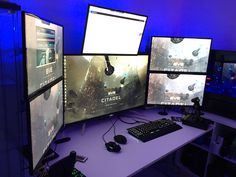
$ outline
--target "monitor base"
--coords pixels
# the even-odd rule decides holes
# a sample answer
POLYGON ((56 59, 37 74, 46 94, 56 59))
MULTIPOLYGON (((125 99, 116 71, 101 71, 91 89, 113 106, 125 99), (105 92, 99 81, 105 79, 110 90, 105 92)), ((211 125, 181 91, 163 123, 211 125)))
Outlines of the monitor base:
POLYGON ((59 157, 59 153, 58 155, 55 151, 50 148, 49 148, 45 155, 44 154, 44 159, 42 161, 43 164, 48 162, 49 161, 53 160, 59 157))
POLYGON ((201 117, 197 117, 196 115, 192 114, 187 114, 189 115, 185 115, 182 119, 183 120, 181 120, 184 125, 186 125, 190 126, 204 130, 207 130, 211 121, 201 117))
POLYGON ((163 115, 168 115, 168 112, 166 111, 166 107, 163 107, 163 110, 158 112, 158 114, 163 115))
POLYGON ((169 114, 165 111, 161 111, 159 112, 158 113, 158 114, 163 115, 167 115, 169 114))
POLYGON ((70 141, 72 139, 69 137, 63 137, 65 138, 61 138, 54 141, 54 143, 58 145, 59 144, 60 144, 70 141))

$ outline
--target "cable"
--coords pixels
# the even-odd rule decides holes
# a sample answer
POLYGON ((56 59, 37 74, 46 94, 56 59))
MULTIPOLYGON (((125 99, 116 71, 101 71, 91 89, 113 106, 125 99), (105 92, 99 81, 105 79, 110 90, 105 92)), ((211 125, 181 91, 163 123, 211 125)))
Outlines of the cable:
MULTIPOLYGON (((117 118, 122 122, 126 124, 131 124, 144 123, 148 123, 146 122, 137 120, 132 118, 133 121, 134 119, 134 122, 128 122, 121 119, 121 117, 117 118)), ((136 119, 144 120, 150 122, 152 121, 150 121, 145 119, 139 118, 136 119)))
MULTIPOLYGON (((116 128, 114 123, 113 130, 114 136, 116 136, 116 128)), ((118 117, 118 119, 119 119, 119 118, 118 117)))
POLYGON ((126 124, 134 124, 139 123, 137 121, 133 122, 127 122, 123 120, 119 117, 118 119, 122 122, 126 124))
POLYGON ((103 138, 104 143, 107 143, 105 139, 105 135, 113 128, 115 124, 119 119, 120 118, 116 119, 108 130, 102 135, 102 140, 103 138))
POLYGON ((137 119, 143 120, 148 122, 143 122, 141 123, 153 122, 151 121, 150 120, 139 117, 134 117, 137 119))

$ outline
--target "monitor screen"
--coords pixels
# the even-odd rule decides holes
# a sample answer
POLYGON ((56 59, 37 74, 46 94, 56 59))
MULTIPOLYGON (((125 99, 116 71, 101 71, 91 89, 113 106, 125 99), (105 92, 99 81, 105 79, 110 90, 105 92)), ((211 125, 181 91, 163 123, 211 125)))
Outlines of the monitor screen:
POLYGON ((204 91, 206 76, 204 75, 181 74, 172 74, 150 73, 149 77, 148 94, 147 103, 149 104, 170 105, 181 105, 186 106, 193 105, 193 102, 190 101, 197 96, 200 100, 200 105, 202 105, 204 91))
POLYGON ((86 54, 137 54, 139 49, 147 18, 146 16, 139 15, 108 9, 93 6, 89 6, 88 13, 86 29, 83 47, 83 53, 86 54))
POLYGON ((161 71, 184 72, 193 72, 206 73, 207 69, 209 54, 210 53, 211 39, 189 38, 182 38, 162 37, 152 37, 151 53, 150 70, 155 71, 161 71))
POLYGON ((60 77, 62 76, 63 52, 63 27, 43 20, 37 17, 30 14, 24 13, 24 32, 25 38, 26 58, 26 62, 28 81, 28 95, 29 95, 60 77))
POLYGON ((65 66, 65 96, 66 94, 65 100, 66 104, 65 109, 65 123, 71 123, 112 113, 144 105, 145 101, 146 79, 147 73, 148 55, 122 56, 104 56, 94 55, 92 56, 65 56, 66 65, 65 66))
POLYGON ((224 63, 223 66, 222 75, 222 79, 223 87, 225 95, 229 95, 228 96, 236 98, 236 63, 224 63))
POLYGON ((53 86, 37 97, 30 102, 30 121, 31 129, 30 127, 31 135, 32 160, 33 165, 33 169, 35 169, 36 165, 37 165, 48 148, 51 142, 54 138, 63 124, 63 96, 62 81, 60 81, 60 82, 53 86))

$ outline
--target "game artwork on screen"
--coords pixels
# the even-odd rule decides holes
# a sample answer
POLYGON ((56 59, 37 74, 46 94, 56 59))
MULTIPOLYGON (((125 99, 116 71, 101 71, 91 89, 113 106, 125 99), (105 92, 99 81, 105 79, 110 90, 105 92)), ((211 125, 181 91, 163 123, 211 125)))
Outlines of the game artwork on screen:
POLYGON ((63 49, 63 28, 60 26, 42 20, 33 16, 25 14, 25 28, 26 52, 27 64, 28 86, 28 93, 29 95, 60 77, 62 76, 62 71, 63 49))
POLYGON ((231 97, 232 97, 236 98, 236 63, 224 63, 223 66, 222 76, 222 80, 224 91, 225 94, 231 97))
POLYGON ((63 124, 63 105, 62 96, 63 92, 62 87, 62 81, 52 87, 39 96, 30 102, 30 106, 31 128, 31 136, 32 146, 33 162, 34 166, 38 162, 49 145, 63 124))
POLYGON ((211 39, 205 39, 183 38, 179 38, 159 37, 153 37, 152 39, 151 54, 151 58, 150 69, 156 71, 165 71, 198 72, 206 72, 208 63, 209 51, 210 51, 211 39))
POLYGON ((66 112, 65 119, 66 123, 70 123, 111 113, 143 105, 145 101, 146 75, 147 71, 148 56, 143 56, 108 56, 107 58, 104 56, 66 56, 66 112))
POLYGON ((196 97, 197 97, 201 100, 200 104, 202 104, 206 76, 205 75, 201 75, 173 74, 157 74, 151 73, 149 77, 148 96, 148 104, 174 105, 182 105, 184 106, 189 105, 193 105, 192 101, 190 100, 196 97))

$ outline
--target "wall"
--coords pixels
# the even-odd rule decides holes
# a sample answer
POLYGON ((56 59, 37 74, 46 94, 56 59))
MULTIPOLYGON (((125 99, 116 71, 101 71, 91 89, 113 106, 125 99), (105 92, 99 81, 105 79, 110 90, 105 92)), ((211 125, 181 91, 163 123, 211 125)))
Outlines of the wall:
POLYGON ((0 177, 22 177, 24 172, 23 171, 24 166, 22 162, 23 158, 20 152, 23 146, 21 128, 22 122, 22 118, 21 114, 22 106, 21 86, 22 78, 18 71, 20 70, 21 65, 22 61, 22 57, 18 51, 20 51, 20 41, 18 37, 21 34, 19 30, 19 19, 20 13, 6 10, 0 8, 0 20, 1 24, 0 33, 0 177))
POLYGON ((234 8, 236 4, 236 1, 232 0, 190 0, 192 1, 184 0, 167 0, 163 1, 159 0, 98 0, 70 0, 44 1, 36 0, 32 1, 16 0, 11 0, 21 5, 23 10, 25 10, 39 16, 64 25, 65 29, 65 53, 80 53, 82 46, 88 4, 96 5, 146 15, 148 16, 148 20, 141 46, 140 51, 143 52, 147 51, 146 49, 150 47, 150 39, 152 35, 161 35, 166 36, 170 35, 177 36, 206 37, 213 38, 212 48, 220 50, 236 50, 236 37, 235 33, 236 29, 236 25, 233 21, 236 17, 236 12, 234 8))

